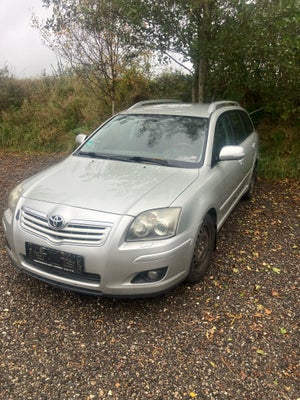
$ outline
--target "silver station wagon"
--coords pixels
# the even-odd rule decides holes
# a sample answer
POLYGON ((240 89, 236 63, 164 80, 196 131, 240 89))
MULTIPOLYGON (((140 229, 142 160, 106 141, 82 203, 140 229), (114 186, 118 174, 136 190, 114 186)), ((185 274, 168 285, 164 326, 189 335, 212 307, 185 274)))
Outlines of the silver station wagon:
POLYGON ((21 183, 10 193, 8 209, 4 213, 3 222, 8 254, 16 266, 33 277, 56 286, 89 294, 118 297, 147 296, 162 293, 183 281, 198 282, 206 272, 216 246, 217 233, 234 207, 243 196, 248 198, 252 196, 256 176, 258 153, 258 137, 248 113, 236 102, 221 101, 210 104, 186 104, 170 100, 140 102, 114 116, 93 132, 90 136, 78 135, 76 139, 79 147, 63 161, 21 183))

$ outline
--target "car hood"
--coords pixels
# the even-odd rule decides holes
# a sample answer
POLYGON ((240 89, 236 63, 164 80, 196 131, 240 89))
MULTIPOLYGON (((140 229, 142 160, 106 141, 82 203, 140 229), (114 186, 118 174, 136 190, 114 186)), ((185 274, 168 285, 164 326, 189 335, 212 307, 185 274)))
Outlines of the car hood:
POLYGON ((187 169, 148 164, 117 161, 70 156, 64 161, 42 172, 25 182, 23 197, 45 202, 82 208, 123 215, 136 215, 141 212, 148 209, 167 207, 198 177, 198 169, 187 169))

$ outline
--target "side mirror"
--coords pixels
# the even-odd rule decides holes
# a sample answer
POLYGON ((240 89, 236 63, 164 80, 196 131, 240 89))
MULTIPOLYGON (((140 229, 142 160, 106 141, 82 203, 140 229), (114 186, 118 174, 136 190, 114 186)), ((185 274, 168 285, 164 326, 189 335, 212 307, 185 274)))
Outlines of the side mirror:
POLYGON ((86 140, 87 136, 88 135, 82 134, 78 134, 75 139, 76 144, 80 145, 86 140))
POLYGON ((220 161, 235 160, 240 160, 244 158, 245 154, 244 148, 241 146, 224 146, 221 150, 219 154, 219 159, 220 161))

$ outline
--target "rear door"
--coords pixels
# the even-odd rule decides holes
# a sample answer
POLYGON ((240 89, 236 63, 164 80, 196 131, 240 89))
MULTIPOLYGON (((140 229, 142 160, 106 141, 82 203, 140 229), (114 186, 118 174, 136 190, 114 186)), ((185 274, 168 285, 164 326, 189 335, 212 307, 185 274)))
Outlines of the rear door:
POLYGON ((245 187, 249 181, 252 172, 256 157, 257 147, 257 140, 255 131, 251 120, 246 112, 242 110, 235 110, 228 112, 228 115, 233 133, 235 138, 236 144, 242 146, 244 149, 245 154, 244 158, 240 162, 242 169, 241 191, 243 191, 245 187))

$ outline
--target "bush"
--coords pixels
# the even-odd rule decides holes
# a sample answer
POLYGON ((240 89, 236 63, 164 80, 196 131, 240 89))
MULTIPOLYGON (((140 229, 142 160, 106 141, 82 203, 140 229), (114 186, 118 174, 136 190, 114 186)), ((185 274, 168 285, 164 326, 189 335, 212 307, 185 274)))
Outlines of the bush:
POLYGON ((290 125, 283 121, 275 123, 265 119, 258 127, 258 131, 260 136, 260 152, 259 175, 269 178, 292 178, 299 179, 300 175, 300 157, 299 159, 300 150, 299 129, 295 126, 290 125))
MULTIPOLYGON (((0 89, 6 89, 0 92, 0 147, 10 150, 59 152, 70 151, 74 148, 74 138, 79 133, 89 133, 110 116, 110 107, 105 99, 101 101, 92 93, 72 74, 51 77, 45 76, 39 79, 18 80, 0 71, 0 89)), ((261 141, 260 154, 259 175, 271 178, 299 178, 300 173, 299 166, 300 143, 299 138, 300 122, 295 115, 289 120, 281 120, 273 113, 268 114, 261 112, 254 115, 261 141)), ((118 110, 123 109, 140 100, 159 98, 171 98, 189 102, 191 97, 191 78, 182 74, 169 72, 150 79, 133 70, 125 75, 123 80, 118 83, 118 110)), ((248 97, 247 102, 254 109, 258 107, 254 97, 248 97)))

